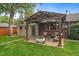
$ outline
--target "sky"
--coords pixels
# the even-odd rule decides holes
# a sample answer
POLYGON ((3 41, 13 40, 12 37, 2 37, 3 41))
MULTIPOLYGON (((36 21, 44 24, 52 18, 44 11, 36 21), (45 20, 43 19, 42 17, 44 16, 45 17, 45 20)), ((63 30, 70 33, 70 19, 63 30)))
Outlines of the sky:
POLYGON ((68 12, 69 13, 79 13, 79 3, 44 3, 40 5, 38 3, 36 6, 34 12, 37 12, 37 9, 44 11, 56 12, 61 13, 66 13, 66 9, 68 12))
MULTIPOLYGON (((42 11, 46 11, 59 13, 66 13, 66 9, 68 12, 68 14, 73 13, 79 13, 79 3, 43 3, 40 5, 41 4, 37 4, 34 10, 34 13, 38 11, 38 9, 42 11)), ((16 16, 13 18, 17 19, 19 16, 17 13, 16 16)))

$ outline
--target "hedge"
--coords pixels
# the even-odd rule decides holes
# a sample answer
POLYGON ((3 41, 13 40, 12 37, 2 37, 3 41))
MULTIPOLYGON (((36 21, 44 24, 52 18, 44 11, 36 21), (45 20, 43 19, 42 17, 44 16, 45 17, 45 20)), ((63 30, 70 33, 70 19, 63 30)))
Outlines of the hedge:
POLYGON ((70 38, 75 40, 79 40, 79 23, 75 24, 73 24, 70 29, 70 38))

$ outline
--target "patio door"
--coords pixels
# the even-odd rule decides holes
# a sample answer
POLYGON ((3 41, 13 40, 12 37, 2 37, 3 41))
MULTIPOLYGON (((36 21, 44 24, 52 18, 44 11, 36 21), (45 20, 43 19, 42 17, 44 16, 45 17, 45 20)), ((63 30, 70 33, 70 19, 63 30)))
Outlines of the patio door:
POLYGON ((36 35, 35 34, 35 25, 32 25, 32 36, 36 35))

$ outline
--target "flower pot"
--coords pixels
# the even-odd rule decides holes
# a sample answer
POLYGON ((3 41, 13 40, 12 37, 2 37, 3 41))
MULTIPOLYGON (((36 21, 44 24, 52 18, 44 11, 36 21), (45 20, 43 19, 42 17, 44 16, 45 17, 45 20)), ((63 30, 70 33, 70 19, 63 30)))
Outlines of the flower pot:
POLYGON ((45 42, 45 38, 44 37, 42 38, 36 38, 36 41, 39 43, 44 43, 45 42))

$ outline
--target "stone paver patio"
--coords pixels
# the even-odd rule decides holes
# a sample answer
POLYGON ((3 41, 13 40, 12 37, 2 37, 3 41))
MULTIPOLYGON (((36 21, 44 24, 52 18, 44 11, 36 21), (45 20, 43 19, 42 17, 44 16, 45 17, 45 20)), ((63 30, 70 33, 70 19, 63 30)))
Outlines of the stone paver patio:
MULTIPOLYGON (((41 43, 42 45, 51 46, 58 47, 58 41, 54 42, 53 40, 46 39, 45 43, 41 43)), ((41 44, 39 43, 37 43, 35 39, 36 38, 29 38, 28 41, 29 42, 37 44, 41 44)))

